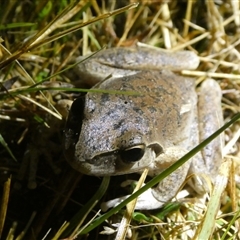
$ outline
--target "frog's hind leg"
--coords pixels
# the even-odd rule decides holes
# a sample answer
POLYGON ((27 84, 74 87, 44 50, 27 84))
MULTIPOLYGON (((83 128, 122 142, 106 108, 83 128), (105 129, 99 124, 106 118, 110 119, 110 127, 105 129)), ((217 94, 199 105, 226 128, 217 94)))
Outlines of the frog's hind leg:
MULTIPOLYGON (((212 134, 223 125, 223 119, 221 105, 221 91, 220 87, 217 82, 211 79, 208 79, 202 83, 199 93, 198 102, 198 119, 199 127, 198 125, 199 133, 199 142, 201 142, 212 134)), ((195 159, 191 167, 191 171, 197 175, 205 175, 209 176, 213 184, 218 173, 222 160, 223 136, 221 135, 216 138, 204 148, 201 152, 201 154, 197 154, 195 159)), ((201 188, 196 182, 193 178, 195 188, 197 192, 201 192, 201 188)), ((204 183, 203 183, 204 190, 206 187, 204 183)))
MULTIPOLYGON (((219 85, 216 81, 211 79, 206 79, 208 80, 204 81, 201 87, 198 105, 199 112, 199 116, 200 142, 201 142, 211 135, 223 125, 223 117, 221 105, 221 100, 222 96, 221 89, 219 85)), ((219 170, 219 166, 221 165, 222 159, 222 151, 224 144, 224 137, 222 133, 220 136, 216 138, 203 149, 202 154, 206 166, 210 176, 216 176, 219 170)))

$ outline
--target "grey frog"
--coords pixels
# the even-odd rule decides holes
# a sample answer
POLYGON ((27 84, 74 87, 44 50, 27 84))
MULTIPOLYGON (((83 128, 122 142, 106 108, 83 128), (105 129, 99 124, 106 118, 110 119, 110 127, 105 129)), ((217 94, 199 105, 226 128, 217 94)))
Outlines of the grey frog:
MULTIPOLYGON (((99 176, 127 174, 135 172, 142 172, 145 168, 149 168, 149 175, 154 176, 160 173, 198 144, 201 141, 211 134, 222 124, 221 99, 221 90, 219 86, 214 80, 208 79, 201 86, 198 96, 195 90, 194 79, 181 76, 176 73, 182 69, 195 69, 199 63, 199 59, 193 52, 185 51, 173 53, 168 53, 149 48, 135 47, 137 48, 114 48, 101 51, 76 67, 81 79, 95 83, 93 89, 124 91, 122 94, 115 94, 96 92, 88 92, 84 98, 75 100, 70 111, 66 133, 65 150, 67 158, 72 167, 81 172, 90 175, 99 176), (139 94, 132 94, 124 93, 125 91, 139 94)), ((136 209, 156 209, 174 197, 189 173, 206 174, 214 181, 221 159, 221 142, 220 138, 214 141, 205 149, 165 179, 156 187, 139 196, 136 209)), ((193 179, 193 185, 199 193, 204 188, 193 179)), ((120 198, 115 201, 107 203, 106 208, 111 207, 124 198, 120 198)))

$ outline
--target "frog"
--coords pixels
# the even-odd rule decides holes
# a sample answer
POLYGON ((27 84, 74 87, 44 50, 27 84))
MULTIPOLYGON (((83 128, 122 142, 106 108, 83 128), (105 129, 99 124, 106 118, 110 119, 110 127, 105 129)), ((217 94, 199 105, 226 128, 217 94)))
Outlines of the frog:
MULTIPOLYGON (((137 173, 141 173, 144 169, 148 169, 148 176, 153 177, 159 174, 170 166, 214 132, 222 125, 223 119, 221 105, 221 89, 218 83, 212 79, 206 79, 196 91, 196 79, 180 75, 183 69, 193 70, 197 68, 200 62, 199 57, 192 51, 185 50, 174 52, 167 52, 159 48, 141 47, 116 47, 100 51, 78 64, 76 70, 82 81, 89 81, 94 85, 87 94, 75 100, 70 108, 65 133, 64 151, 67 160, 73 168, 84 174, 100 177, 137 173)), ((149 189, 138 197, 135 209, 146 210, 158 209, 173 199, 188 176, 192 176, 188 183, 199 194, 209 190, 205 180, 199 181, 199 176, 206 175, 214 184, 222 158, 222 150, 223 142, 219 136, 206 147, 153 188, 149 189)), ((114 206, 126 198, 126 195, 104 203, 105 210, 114 206)))

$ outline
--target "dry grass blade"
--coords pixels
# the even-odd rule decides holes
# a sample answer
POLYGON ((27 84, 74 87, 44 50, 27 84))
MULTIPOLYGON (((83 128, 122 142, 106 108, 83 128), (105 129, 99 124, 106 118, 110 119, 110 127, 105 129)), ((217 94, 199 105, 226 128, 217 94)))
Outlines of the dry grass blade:
MULTIPOLYGON (((122 240, 126 239, 127 234, 128 230, 130 230, 129 226, 132 218, 132 215, 136 206, 137 198, 135 199, 126 205, 126 210, 124 215, 122 219, 118 228, 117 234, 115 238, 115 240, 122 240)), ((144 183, 146 178, 148 174, 148 169, 145 169, 142 174, 134 190, 134 192, 135 192, 141 188, 144 183)))
POLYGON ((39 33, 39 37, 35 39, 35 41, 30 44, 30 46, 35 44, 42 40, 48 36, 55 30, 60 27, 61 27, 61 25, 70 19, 81 10, 84 6, 82 2, 78 2, 73 8, 73 4, 68 5, 66 9, 61 12, 54 20, 48 24, 44 30, 39 33))
POLYGON ((194 239, 210 239, 212 238, 212 234, 215 228, 215 221, 220 205, 222 193, 223 193, 226 187, 228 180, 229 175, 230 163, 229 159, 226 159, 221 165, 220 169, 219 174, 217 177, 216 183, 213 189, 212 195, 207 207, 207 211, 204 216, 202 224, 200 224, 200 229, 197 231, 194 239))
POLYGON ((183 70, 182 73, 184 75, 192 76, 196 77, 213 78, 224 78, 222 79, 226 78, 231 79, 235 80, 234 79, 238 80, 240 79, 240 75, 230 74, 224 73, 208 72, 195 71, 183 70))
POLYGON ((0 133, 0 142, 3 147, 4 147, 12 158, 13 160, 17 162, 17 160, 11 150, 8 146, 8 145, 0 133))
POLYGON ((24 229, 16 238, 16 240, 22 240, 24 239, 27 232, 30 227, 31 226, 34 219, 37 213, 35 212, 33 212, 24 229))
MULTIPOLYGON (((77 25, 77 26, 71 28, 59 33, 52 36, 43 40, 38 42, 38 43, 32 45, 29 49, 30 50, 37 47, 57 40, 69 34, 79 30, 82 28, 91 24, 110 17, 114 16, 132 8, 137 7, 138 5, 137 3, 133 3, 129 5, 120 9, 114 10, 114 11, 103 14, 86 22, 78 24, 77 25)), ((0 63, 0 67, 1 69, 1 65, 0 63)))
POLYGON ((34 48, 38 47, 56 40, 76 31, 77 31, 83 27, 93 23, 107 18, 123 12, 134 7, 137 7, 138 3, 132 3, 127 6, 120 9, 114 10, 116 11, 109 12, 86 22, 86 23, 79 24, 78 26, 74 27, 60 33, 46 39, 46 35, 50 34, 57 27, 65 21, 72 17, 82 6, 81 3, 68 14, 67 11, 71 11, 70 10, 72 6, 71 5, 69 6, 51 22, 44 28, 35 35, 22 46, 19 51, 18 51, 14 53, 8 58, 4 61, 0 62, 0 69, 4 68, 6 66, 13 61, 19 58, 22 54, 31 50, 34 48), (57 20, 63 16, 65 16, 65 17, 58 21, 57 20))
POLYGON ((6 218, 7 211, 8 207, 10 191, 11 181, 10 177, 4 184, 3 193, 1 201, 0 216, 0 238, 2 237, 3 229, 6 218))
POLYGON ((64 15, 72 8, 72 4, 71 4, 54 19, 51 22, 38 32, 32 37, 24 43, 23 44, 19 50, 14 53, 4 61, 3 60, 0 64, 0 69, 2 69, 13 61, 17 59, 24 53, 29 51, 31 46, 35 44, 41 39, 46 36, 45 34, 46 32, 49 33, 54 30, 52 29, 55 27, 51 28, 51 27, 55 22, 56 20, 60 18, 64 15), (52 31, 48 31, 49 28, 52 31))
POLYGON ((25 97, 27 96, 21 95, 19 93, 18 98, 19 98, 23 100, 28 101, 32 103, 41 108, 50 114, 56 117, 56 118, 61 120, 62 118, 62 116, 61 115, 56 113, 52 111, 48 108, 40 104, 33 99, 31 98, 25 97))

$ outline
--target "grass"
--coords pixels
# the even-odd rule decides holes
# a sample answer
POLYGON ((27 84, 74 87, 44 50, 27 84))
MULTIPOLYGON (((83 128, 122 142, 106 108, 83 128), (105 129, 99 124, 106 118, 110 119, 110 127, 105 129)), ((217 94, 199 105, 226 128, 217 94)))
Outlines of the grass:
MULTIPOLYGON (((68 70, 76 57, 96 51, 103 47, 132 46, 138 41, 173 51, 187 49, 195 52, 200 56, 201 64, 196 71, 183 70, 182 74, 195 77, 197 86, 208 77, 216 79, 221 87, 223 94, 222 105, 225 121, 228 122, 239 110, 239 22, 239 1, 172 1, 168 3, 164 1, 141 1, 139 5, 134 4, 130 5, 129 1, 59 1, 41 0, 43 1, 20 2, 12 1, 1 3, 0 14, 1 47, 0 56, 0 78, 2 82, 0 96, 1 111, 0 115, 1 145, 0 179, 2 187, 0 217, 0 227, 1 239, 60 239, 64 237, 71 240, 76 233, 79 239, 107 239, 99 232, 110 233, 117 231, 114 223, 119 222, 126 212, 119 210, 99 227, 91 229, 92 218, 102 219, 104 215, 99 216, 99 202, 94 208, 87 205, 94 193, 103 195, 104 189, 98 190, 101 179, 84 176, 72 170, 67 164, 62 154, 62 138, 65 120, 67 115, 66 106, 62 104, 62 100, 73 100, 76 96, 76 92, 73 88, 77 77, 68 70), (86 233, 88 228, 92 230, 87 235, 78 235, 79 229, 86 233), (79 220, 72 221, 79 218, 85 220, 79 226, 79 220), (37 168, 36 180, 33 175, 37 168), (79 209, 81 215, 75 216, 79 209)), ((239 191, 237 187, 239 171, 239 153, 238 149, 239 123, 235 122, 226 132, 226 145, 224 149, 225 161, 222 166, 220 178, 211 195, 204 198, 192 193, 177 204, 171 203, 163 208, 152 212, 143 212, 135 211, 133 217, 127 218, 127 227, 130 222, 130 229, 122 233, 118 233, 118 239, 123 239, 125 234, 135 239, 237 239, 239 230, 239 191), (228 179, 226 191, 222 188, 228 179), (220 203, 220 209, 213 209, 220 203), (227 172, 230 167, 229 178, 227 172)), ((107 199, 127 194, 118 186, 127 176, 122 176, 112 179, 106 195, 107 199)), ((182 193, 189 189, 185 187, 182 193)))

